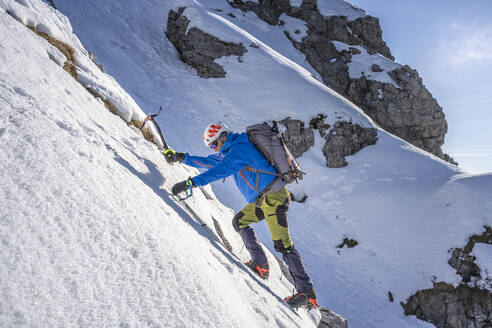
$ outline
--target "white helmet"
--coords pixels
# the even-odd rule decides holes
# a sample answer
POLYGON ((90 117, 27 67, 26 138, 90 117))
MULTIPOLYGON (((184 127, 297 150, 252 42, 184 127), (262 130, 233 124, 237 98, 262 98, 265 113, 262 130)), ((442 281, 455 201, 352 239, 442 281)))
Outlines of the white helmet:
POLYGON ((221 122, 213 122, 208 125, 204 131, 203 136, 203 140, 205 144, 207 147, 213 142, 219 138, 222 134, 223 133, 228 133, 229 131, 227 126, 221 122))

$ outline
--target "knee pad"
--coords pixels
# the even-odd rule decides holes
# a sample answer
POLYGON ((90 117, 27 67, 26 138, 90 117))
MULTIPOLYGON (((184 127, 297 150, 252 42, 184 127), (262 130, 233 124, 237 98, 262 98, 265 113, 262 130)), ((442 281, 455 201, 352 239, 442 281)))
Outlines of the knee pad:
POLYGON ((239 232, 240 228, 239 225, 239 221, 244 215, 244 213, 240 211, 234 217, 232 221, 232 224, 236 232, 239 232))
POLYGON ((290 200, 288 197, 285 202, 281 205, 277 207, 276 211, 277 221, 279 225, 285 228, 288 228, 287 211, 289 207, 290 200))

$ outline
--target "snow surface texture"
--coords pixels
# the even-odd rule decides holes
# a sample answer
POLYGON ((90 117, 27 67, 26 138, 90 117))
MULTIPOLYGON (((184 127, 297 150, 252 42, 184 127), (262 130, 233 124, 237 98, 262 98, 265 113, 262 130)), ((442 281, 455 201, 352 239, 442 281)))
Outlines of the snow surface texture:
MULTIPOLYGON (((92 88, 98 92, 106 99, 110 100, 119 110, 122 116, 127 122, 131 120, 143 120, 146 116, 140 109, 129 95, 123 91, 117 82, 110 76, 100 71, 94 63, 90 60, 88 52, 81 44, 78 38, 74 35, 68 19, 58 11, 45 4, 41 4, 37 1, 24 0, 20 1, 0 1, 0 8, 14 17, 23 24, 36 27, 39 31, 45 33, 58 40, 66 43, 70 45, 74 48, 77 61, 79 79, 84 85, 92 88)), ((52 57, 58 65, 63 66, 64 59, 61 61, 54 59, 61 55, 54 47, 48 47, 48 54, 56 53, 52 57)))
POLYGON ((345 1, 341 0, 318 0, 317 4, 319 12, 324 16, 346 16, 349 21, 357 20, 355 19, 366 16, 365 10, 360 9, 345 1))
POLYGON ((290 37, 294 39, 294 40, 298 42, 302 42, 302 38, 306 37, 308 28, 306 24, 303 20, 291 17, 285 14, 282 14, 279 19, 279 20, 284 22, 284 23, 283 27, 285 31, 289 32, 290 37))
POLYGON ((370 55, 364 47, 358 46, 351 46, 339 41, 332 41, 338 51, 343 51, 341 50, 349 51, 350 47, 358 49, 361 53, 359 54, 353 54, 351 61, 347 64, 350 78, 358 79, 364 76, 369 80, 373 80, 385 83, 389 83, 397 88, 401 88, 387 73, 402 67, 403 66, 385 57, 378 53, 370 55), (374 72, 371 68, 372 64, 376 64, 384 71, 380 72, 374 72))
MULTIPOLYGON (((46 320, 46 326, 89 325, 100 322, 108 326, 155 326, 306 327, 316 320, 303 313, 304 321, 294 316, 277 300, 290 294, 290 287, 275 265, 268 284, 257 281, 216 244, 169 195, 169 186, 198 172, 180 165, 168 166, 156 150, 98 102, 46 55, 49 45, 2 11, 1 31, 5 38, 0 53, 9 62, 0 69, 0 103, 9 112, 0 119, 1 201, 4 209, 0 235, 3 260, 0 268, 2 279, 1 321, 11 326, 46 320)), ((350 327, 432 327, 413 317, 405 317, 399 303, 420 289, 432 288, 432 278, 457 284, 461 279, 447 263, 450 248, 463 247, 471 234, 479 233, 485 224, 492 225, 492 175, 469 176, 442 161, 380 130, 378 143, 348 158, 349 167, 328 170, 321 150, 324 140, 316 133, 315 146, 299 159, 302 167, 308 174, 302 184, 292 186, 292 191, 309 195, 306 204, 292 204, 289 215, 292 237, 315 284, 320 303, 348 319, 350 327), (346 236, 360 242, 355 248, 335 248, 346 236), (387 297, 390 290, 396 300, 392 304, 387 297)), ((145 0, 136 2, 59 0, 56 6, 67 15, 85 46, 147 113, 165 104, 165 109, 158 119, 169 144, 178 151, 207 155, 201 139, 202 129, 212 120, 225 120, 234 131, 242 131, 245 126, 266 119, 279 119, 288 116, 307 122, 318 113, 326 114, 328 124, 343 119, 369 127, 373 122, 356 107, 312 77, 313 71, 283 33, 284 26, 271 27, 251 13, 244 14, 221 1, 145 0), (168 11, 184 5, 198 11, 204 32, 220 30, 222 35, 248 47, 241 64, 234 58, 219 59, 228 74, 225 79, 200 79, 194 70, 182 63, 173 46, 164 36, 168 11)), ((230 224, 233 212, 196 191, 191 205, 210 223, 210 213, 218 220, 240 258, 248 258, 230 224)), ((230 180, 213 183, 213 190, 224 205, 237 210, 245 204, 230 180)), ((24 0, 32 17, 61 16, 38 2, 24 0)), ((269 233, 263 223, 254 227, 268 248, 273 249, 269 233)), ((20 6, 13 1, 1 0, 2 8, 20 6)), ((490 268, 489 256, 480 255, 482 265, 490 268)), ((114 96, 126 96, 121 88, 114 96)))
POLYGON ((304 0, 290 0, 290 5, 294 7, 300 7, 302 5, 303 1, 304 0))

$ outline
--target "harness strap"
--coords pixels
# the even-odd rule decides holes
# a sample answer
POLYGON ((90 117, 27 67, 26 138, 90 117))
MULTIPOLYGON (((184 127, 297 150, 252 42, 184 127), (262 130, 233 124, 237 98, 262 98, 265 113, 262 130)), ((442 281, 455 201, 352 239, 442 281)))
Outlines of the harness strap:
MULTIPOLYGON (((259 178, 259 173, 262 173, 272 175, 279 177, 283 176, 280 174, 267 171, 258 169, 249 166, 245 166, 244 169, 250 172, 256 172, 256 190, 258 190, 259 178)), ((271 191, 270 189, 272 185, 276 180, 275 178, 268 186, 266 186, 260 194, 256 202, 256 207, 260 207, 261 204, 265 196, 271 191)))
POLYGON ((256 191, 258 191, 259 179, 259 172, 256 172, 256 191))

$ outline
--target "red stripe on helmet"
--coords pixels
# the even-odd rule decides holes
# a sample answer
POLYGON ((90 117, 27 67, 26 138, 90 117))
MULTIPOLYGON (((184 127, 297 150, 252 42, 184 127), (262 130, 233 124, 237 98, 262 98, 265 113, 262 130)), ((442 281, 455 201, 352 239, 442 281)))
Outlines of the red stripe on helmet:
POLYGON ((218 125, 216 125, 212 124, 208 131, 209 133, 208 135, 210 138, 215 136, 220 130, 221 128, 222 130, 222 126, 218 125))

